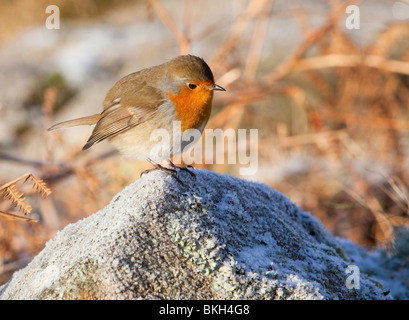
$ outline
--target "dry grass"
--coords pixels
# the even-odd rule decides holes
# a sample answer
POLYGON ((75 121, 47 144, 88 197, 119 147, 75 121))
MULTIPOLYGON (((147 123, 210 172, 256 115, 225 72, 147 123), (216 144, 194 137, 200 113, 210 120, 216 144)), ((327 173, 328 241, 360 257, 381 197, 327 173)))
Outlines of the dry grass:
POLYGON ((105 13, 114 7, 118 7, 130 2, 123 0, 106 0, 102 1, 86 0, 79 1, 43 0, 29 1, 31 0, 4 0, 1 4, 0 35, 0 43, 12 39, 14 35, 22 31, 26 28, 35 25, 43 25, 47 16, 44 9, 49 5, 58 5, 62 19, 71 19, 84 21, 95 18, 105 13))
MULTIPOLYGON (((263 181, 284 193, 305 210, 314 213, 333 234, 349 238, 360 244, 386 246, 393 243, 394 228, 408 225, 409 189, 407 163, 409 84, 409 23, 399 23, 391 25, 378 35, 371 45, 363 48, 355 44, 346 34, 339 23, 345 12, 345 6, 355 1, 333 2, 326 21, 316 28, 307 27, 303 10, 294 10, 294 16, 304 28, 305 38, 285 59, 268 68, 260 56, 268 25, 267 18, 274 7, 274 2, 253 0, 248 2, 247 8, 234 19, 229 33, 208 61, 219 78, 218 84, 227 87, 229 94, 217 97, 209 128, 259 128, 259 158, 261 177, 295 158, 306 159, 301 169, 280 179, 263 181), (237 53, 242 45, 240 40, 251 27, 252 35, 245 58, 239 59, 237 53)), ((69 223, 91 214, 106 205, 113 195, 139 176, 144 167, 135 167, 133 163, 116 156, 103 156, 89 160, 79 153, 81 146, 74 150, 65 150, 65 161, 56 162, 54 153, 58 145, 64 145, 63 137, 54 135, 44 142, 47 149, 45 158, 37 161, 32 170, 39 179, 44 179, 53 191, 53 196, 43 201, 38 201, 36 209, 42 217, 39 224, 29 224, 0 218, 0 283, 5 281, 13 271, 26 263, 58 229, 69 223)), ((192 42, 197 41, 190 33, 192 22, 188 14, 194 4, 186 0, 183 26, 180 30, 160 2, 151 0, 147 9, 157 14, 164 27, 169 29, 182 53, 189 52, 192 42)), ((45 129, 50 123, 53 115, 53 107, 58 91, 51 87, 45 93, 43 109, 45 129)), ((237 165, 200 165, 196 167, 237 175, 237 165)), ((203 26, 203 32, 214 32, 215 26, 203 26)), ((21 159, 3 157, 3 161, 25 161, 21 159)))

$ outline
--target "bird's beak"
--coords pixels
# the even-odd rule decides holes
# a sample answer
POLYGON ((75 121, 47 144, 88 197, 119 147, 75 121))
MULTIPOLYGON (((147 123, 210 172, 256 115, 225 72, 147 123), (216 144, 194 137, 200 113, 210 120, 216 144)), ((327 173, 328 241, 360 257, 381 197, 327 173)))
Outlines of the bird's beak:
POLYGON ((214 85, 210 87, 210 90, 225 91, 226 91, 224 88, 216 84, 214 84, 214 85))

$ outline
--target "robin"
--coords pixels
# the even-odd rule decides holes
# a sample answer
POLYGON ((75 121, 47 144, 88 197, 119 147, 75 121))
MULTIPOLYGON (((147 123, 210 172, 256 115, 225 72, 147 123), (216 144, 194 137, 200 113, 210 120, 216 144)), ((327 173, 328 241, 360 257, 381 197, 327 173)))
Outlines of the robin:
MULTIPOLYGON (((92 133, 82 150, 87 149, 99 142, 108 139, 123 154, 141 161, 149 161, 155 168, 145 171, 141 175, 150 171, 159 169, 167 172, 176 177, 176 167, 170 159, 184 150, 184 136, 188 129, 200 130, 200 136, 210 116, 214 90, 225 91, 221 86, 215 84, 212 71, 204 60, 192 55, 181 55, 165 63, 142 70, 128 75, 119 80, 108 92, 103 103, 103 111, 99 114, 66 121, 54 125, 47 130, 84 125, 95 125, 92 133), (172 139, 158 142, 151 138, 156 129, 165 130, 172 139), (174 134, 174 121, 180 122, 180 135, 174 134), (163 167, 160 163, 166 160, 172 168, 163 167), (181 143, 174 143, 176 138, 181 143)), ((183 168, 193 175, 190 171, 183 168)))

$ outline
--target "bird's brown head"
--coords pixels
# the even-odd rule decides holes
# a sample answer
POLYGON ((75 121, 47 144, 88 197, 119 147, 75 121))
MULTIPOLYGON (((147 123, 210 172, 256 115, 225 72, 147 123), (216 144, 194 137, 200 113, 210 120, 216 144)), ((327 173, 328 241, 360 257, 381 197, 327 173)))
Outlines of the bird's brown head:
POLYGON ((183 55, 175 58, 166 63, 166 67, 167 79, 171 79, 172 87, 165 91, 168 98, 173 102, 178 115, 182 122, 182 130, 190 128, 197 128, 201 126, 203 122, 206 122, 210 115, 212 98, 214 90, 225 91, 221 86, 215 84, 213 74, 210 68, 204 60, 198 57, 191 55, 183 55))
MULTIPOLYGON (((211 91, 216 90, 226 91, 222 87, 215 85, 213 73, 210 68, 204 60, 194 55, 182 55, 173 59, 162 65, 161 64, 162 69, 166 75, 163 79, 168 79, 172 84, 173 88, 178 91, 184 87, 194 91, 197 88, 206 89, 211 91)), ((172 92, 175 94, 178 92, 172 92)))

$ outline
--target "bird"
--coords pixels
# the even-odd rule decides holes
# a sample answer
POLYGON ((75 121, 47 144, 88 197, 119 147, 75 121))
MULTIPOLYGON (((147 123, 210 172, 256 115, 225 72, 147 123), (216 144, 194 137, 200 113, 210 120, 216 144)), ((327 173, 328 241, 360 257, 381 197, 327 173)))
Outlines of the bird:
MULTIPOLYGON (((133 158, 140 161, 149 161, 154 168, 143 171, 140 176, 154 170, 161 170, 171 174, 179 180, 176 175, 177 166, 172 163, 171 158, 185 151, 187 145, 192 146, 187 135, 190 129, 198 130, 200 137, 211 115, 213 95, 214 91, 227 91, 215 83, 213 73, 208 65, 202 58, 189 54, 178 56, 164 63, 132 73, 118 80, 106 94, 103 104, 103 109, 101 113, 58 123, 50 127, 48 131, 69 127, 85 125, 95 125, 91 135, 82 150, 86 150, 105 139, 111 142, 124 156, 133 158), (156 129, 169 134, 170 139, 163 139, 159 142, 151 137, 156 129), (180 134, 174 132, 175 123, 179 124, 180 134), (167 161, 170 167, 161 166, 162 161, 167 161)), ((179 167, 194 175, 186 167, 179 167)))

